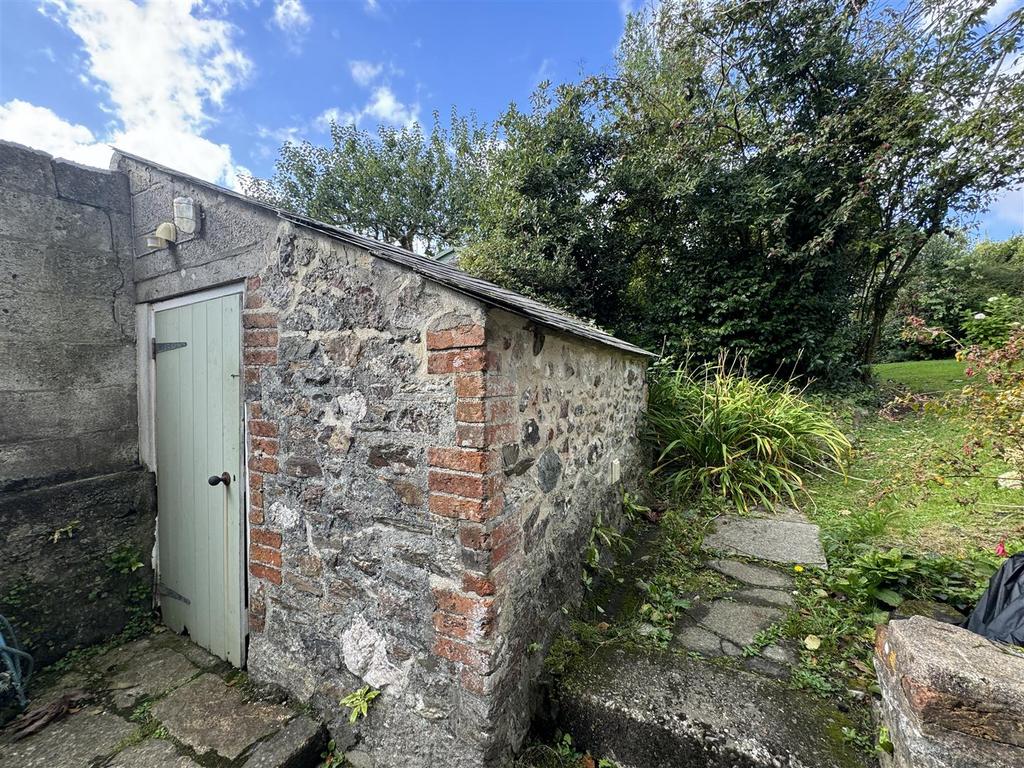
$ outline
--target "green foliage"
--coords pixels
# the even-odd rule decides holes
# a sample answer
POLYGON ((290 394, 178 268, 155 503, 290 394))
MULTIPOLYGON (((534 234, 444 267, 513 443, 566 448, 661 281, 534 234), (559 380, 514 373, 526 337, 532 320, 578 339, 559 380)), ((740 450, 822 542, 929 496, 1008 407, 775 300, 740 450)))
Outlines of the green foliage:
POLYGON ((786 0, 776 3, 674 1, 654 5, 629 19, 614 74, 542 91, 529 115, 511 109, 502 122, 507 141, 489 165, 496 169, 464 267, 575 311, 643 345, 712 359, 723 346, 746 354, 755 373, 773 372, 784 364, 831 380, 848 378, 875 353, 884 317, 929 241, 959 220, 983 209, 996 192, 1024 178, 1024 127, 1019 119, 1024 99, 1024 76, 1008 65, 1021 46, 1021 11, 996 28, 989 27, 976 3, 960 0, 914 1, 896 6, 826 0, 786 0))
POLYGON ((340 700, 340 704, 350 709, 349 720, 350 723, 354 723, 367 716, 370 705, 380 694, 379 690, 372 689, 369 685, 365 685, 357 690, 350 693, 340 700))
POLYGON ((965 334, 964 322, 979 311, 990 297, 1006 294, 1012 297, 1024 297, 1024 236, 1019 235, 1002 242, 984 241, 970 248, 965 235, 940 233, 932 237, 924 247, 905 284, 899 291, 886 319, 879 346, 879 359, 895 361, 951 356, 955 347, 950 338, 963 338, 965 334), (902 334, 905 319, 911 316, 922 318, 926 326, 942 327, 950 336, 921 343, 902 334))
POLYGON ((989 350, 1006 345, 1012 333, 1024 327, 1024 297, 1012 297, 1005 294, 990 296, 977 312, 967 312, 962 322, 964 341, 969 345, 973 345, 989 350))
POLYGON ((471 118, 459 117, 453 110, 448 128, 442 126, 436 113, 433 127, 428 136, 419 124, 397 128, 381 125, 375 135, 350 124, 331 123, 331 147, 316 146, 308 142, 283 144, 273 178, 269 180, 242 177, 243 192, 274 205, 410 249, 436 253, 461 244, 475 217, 475 202, 484 187, 484 157, 494 135, 471 118))
POLYGON ((867 549, 859 554, 846 566, 839 569, 839 577, 833 582, 836 589, 868 610, 879 608, 896 608, 906 599, 925 599, 948 603, 962 611, 969 608, 977 600, 997 566, 995 555, 975 555, 970 558, 954 558, 938 555, 916 556, 894 547, 887 549, 867 549))
POLYGON ((129 543, 123 543, 109 552, 106 561, 108 569, 122 575, 128 575, 143 567, 144 565, 139 552, 129 543))
POLYGON ((804 489, 803 474, 841 470, 851 445, 825 409, 812 404, 792 382, 748 377, 739 362, 729 363, 723 356, 716 364, 706 364, 695 371, 669 361, 656 366, 651 379, 648 418, 649 433, 658 451, 653 475, 660 478, 676 497, 695 495, 704 498, 720 498, 739 510, 745 510, 751 502, 769 505, 779 502, 797 504, 797 494, 804 489))

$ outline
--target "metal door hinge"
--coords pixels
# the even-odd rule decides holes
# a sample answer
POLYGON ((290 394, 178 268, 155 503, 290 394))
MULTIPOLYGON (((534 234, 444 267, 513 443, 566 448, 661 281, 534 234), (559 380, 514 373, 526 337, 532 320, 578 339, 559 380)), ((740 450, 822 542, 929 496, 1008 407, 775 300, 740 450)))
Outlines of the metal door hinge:
POLYGON ((183 348, 187 346, 187 342, 162 342, 158 343, 155 339, 152 339, 151 346, 151 355, 152 359, 156 359, 157 354, 168 351, 180 348, 183 348))

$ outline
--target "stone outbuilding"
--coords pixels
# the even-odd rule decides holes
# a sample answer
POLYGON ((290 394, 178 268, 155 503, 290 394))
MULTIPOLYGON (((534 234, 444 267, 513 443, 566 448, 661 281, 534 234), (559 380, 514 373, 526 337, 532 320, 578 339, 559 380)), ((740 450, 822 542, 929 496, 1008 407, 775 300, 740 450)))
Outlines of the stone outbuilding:
POLYGON ((272 207, 120 151, 107 172, 87 169, 14 145, 0 143, 0 263, 5 279, 0 298, 0 407, 0 558, 15 563, 0 574, 0 613, 31 616, 33 641, 52 655, 116 629, 132 616, 125 600, 152 576, 164 623, 264 682, 277 684, 329 717, 338 714, 340 698, 365 684, 382 691, 357 729, 360 745, 379 765, 470 767, 499 764, 522 743, 536 705, 536 683, 547 648, 581 590, 581 554, 597 517, 614 522, 627 490, 644 470, 638 431, 645 407, 647 352, 538 303, 428 258, 272 207), (34 613, 19 608, 26 595, 33 596, 34 613))

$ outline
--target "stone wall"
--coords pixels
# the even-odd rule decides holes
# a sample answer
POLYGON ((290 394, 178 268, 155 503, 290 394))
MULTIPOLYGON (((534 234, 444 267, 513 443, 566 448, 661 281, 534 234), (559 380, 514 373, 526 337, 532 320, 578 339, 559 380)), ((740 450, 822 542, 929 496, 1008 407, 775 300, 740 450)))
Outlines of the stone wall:
POLYGON ((0 369, 0 491, 117 470, 138 463, 130 206, 126 177, 120 174, 80 167, 16 145, 0 142, 0 369))
POLYGON ((881 712, 893 746, 892 755, 882 763, 897 768, 1017 768, 1024 765, 1024 654, 1018 649, 998 645, 966 629, 918 616, 879 627, 876 634, 875 665, 881 691, 881 712))
POLYGON ((645 359, 547 330, 508 313, 491 310, 488 319, 488 351, 510 386, 510 436, 500 444, 504 515, 494 533, 500 544, 496 576, 501 609, 496 633, 503 639, 494 703, 497 721, 508 731, 503 739, 515 747, 526 734, 535 703, 536 685, 546 651, 565 620, 564 607, 573 605, 582 597, 582 556, 591 531, 599 516, 605 525, 621 526, 622 490, 636 487, 644 467, 644 454, 637 435, 646 405, 645 359))
POLYGON ((244 279, 244 370, 247 423, 249 670, 255 679, 279 684, 333 720, 332 733, 345 748, 373 756, 376 765, 473 767, 500 764, 525 735, 534 703, 534 680, 565 603, 579 598, 581 547, 599 510, 612 517, 621 506, 621 487, 611 479, 616 457, 624 480, 640 471, 635 427, 644 403, 643 360, 591 342, 538 330, 515 315, 496 311, 351 244, 282 220, 275 213, 129 158, 118 161, 131 178, 137 242, 168 216, 173 196, 192 196, 204 211, 201 231, 175 247, 145 253, 137 260, 137 295, 142 303, 244 279), (367 718, 351 729, 337 703, 344 695, 366 684, 382 690, 367 718))
POLYGON ((139 468, 130 207, 127 179, 123 174, 86 168, 16 145, 0 141, 0 395, 0 606, 0 613, 11 619, 41 663, 52 660, 75 646, 103 640, 123 627, 135 608, 147 608, 154 524, 152 479, 139 468))

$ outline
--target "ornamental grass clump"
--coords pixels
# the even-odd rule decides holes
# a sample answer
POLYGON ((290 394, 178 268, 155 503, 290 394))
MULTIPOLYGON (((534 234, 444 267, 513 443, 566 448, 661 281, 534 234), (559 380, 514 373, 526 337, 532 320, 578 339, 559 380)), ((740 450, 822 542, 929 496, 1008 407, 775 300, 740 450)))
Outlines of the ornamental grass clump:
POLYGON ((851 444, 827 412, 806 399, 793 381, 748 377, 742 361, 722 356, 717 363, 698 366, 676 365, 670 360, 656 365, 650 388, 648 431, 657 451, 653 474, 676 497, 719 498, 742 512, 751 504, 797 503, 797 496, 804 491, 804 477, 828 471, 844 471, 851 444))

